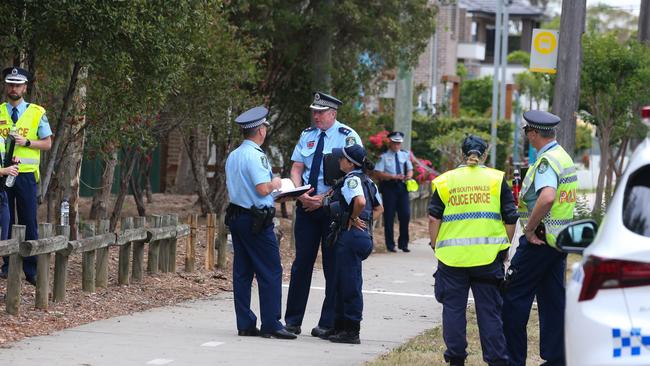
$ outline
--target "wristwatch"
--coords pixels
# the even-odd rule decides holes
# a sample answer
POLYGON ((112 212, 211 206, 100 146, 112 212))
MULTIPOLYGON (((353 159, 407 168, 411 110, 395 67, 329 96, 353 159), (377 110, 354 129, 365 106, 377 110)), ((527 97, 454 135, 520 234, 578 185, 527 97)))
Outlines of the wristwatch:
POLYGON ((31 141, 28 139, 27 138, 24 146, 27 147, 31 146, 31 141))
POLYGON ((529 227, 526 223, 526 225, 524 225, 523 231, 524 233, 528 232, 532 232, 532 229, 531 231, 529 227))

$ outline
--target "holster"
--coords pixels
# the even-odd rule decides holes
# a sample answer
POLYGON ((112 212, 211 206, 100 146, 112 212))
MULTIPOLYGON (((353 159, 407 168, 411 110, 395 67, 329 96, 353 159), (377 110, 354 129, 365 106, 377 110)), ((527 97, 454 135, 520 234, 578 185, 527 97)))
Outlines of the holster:
POLYGON ((250 210, 252 219, 252 224, 251 231, 255 234, 259 233, 265 228, 269 226, 273 223, 273 219, 275 215, 275 207, 270 207, 258 208, 253 206, 250 210))

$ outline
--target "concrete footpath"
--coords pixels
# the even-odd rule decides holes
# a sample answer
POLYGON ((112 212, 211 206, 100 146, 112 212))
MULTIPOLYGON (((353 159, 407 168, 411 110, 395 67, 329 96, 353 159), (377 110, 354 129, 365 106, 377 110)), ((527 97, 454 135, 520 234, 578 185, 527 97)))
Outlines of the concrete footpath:
MULTIPOLYGON (((419 240, 411 245, 412 253, 372 254, 364 263, 364 318, 361 331, 361 345, 340 345, 309 336, 312 327, 316 325, 324 295, 324 281, 322 272, 315 271, 302 334, 295 340, 266 339, 258 337, 237 337, 232 293, 222 293, 210 299, 189 302, 130 315, 117 317, 58 332, 49 336, 33 337, 0 349, 0 364, 18 366, 43 365, 82 366, 119 365, 284 365, 359 365, 384 353, 424 331, 440 324, 441 307, 433 297, 433 274, 435 267, 432 250, 427 246, 428 240, 419 240)), ((283 312, 288 284, 283 284, 283 312)), ((259 317, 256 292, 254 294, 254 310, 259 317)))

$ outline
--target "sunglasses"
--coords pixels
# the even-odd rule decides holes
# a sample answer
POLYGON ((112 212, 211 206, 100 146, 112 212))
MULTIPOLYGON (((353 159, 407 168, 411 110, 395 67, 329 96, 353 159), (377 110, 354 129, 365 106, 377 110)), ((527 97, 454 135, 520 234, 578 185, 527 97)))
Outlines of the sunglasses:
POLYGON ((522 128, 525 134, 529 133, 527 132, 535 131, 535 129, 534 128, 527 125, 525 126, 522 127, 522 128))

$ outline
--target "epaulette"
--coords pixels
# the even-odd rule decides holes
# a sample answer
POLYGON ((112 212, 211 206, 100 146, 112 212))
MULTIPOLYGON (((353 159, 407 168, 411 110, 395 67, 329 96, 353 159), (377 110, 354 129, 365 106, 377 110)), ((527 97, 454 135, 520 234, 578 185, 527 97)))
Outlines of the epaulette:
POLYGON ((316 127, 312 127, 314 126, 310 127, 309 127, 303 130, 302 133, 306 133, 312 131, 316 129, 316 127))
POLYGON ((347 136, 348 135, 352 132, 352 130, 348 128, 344 127, 340 127, 339 130, 339 132, 347 136))

